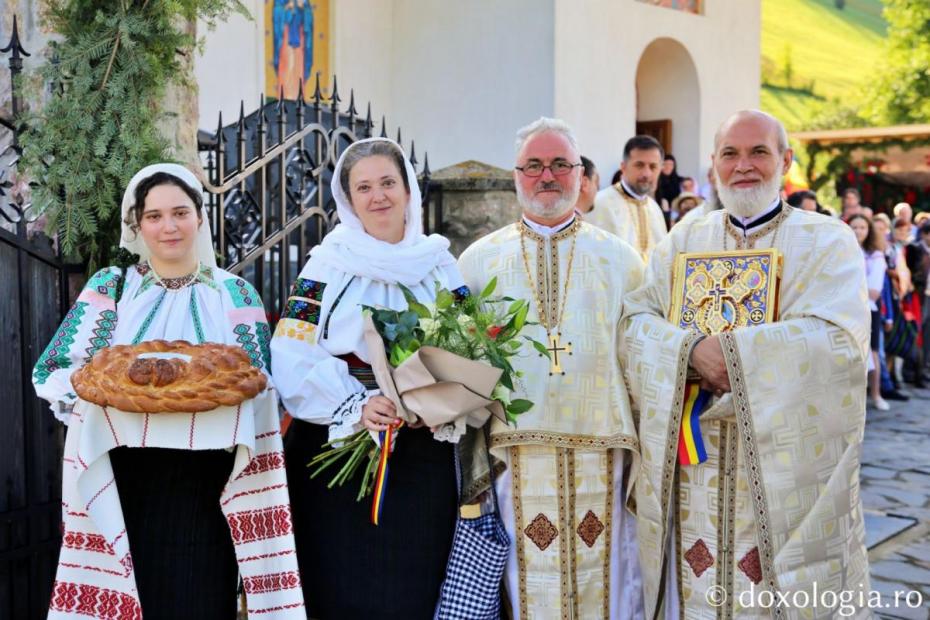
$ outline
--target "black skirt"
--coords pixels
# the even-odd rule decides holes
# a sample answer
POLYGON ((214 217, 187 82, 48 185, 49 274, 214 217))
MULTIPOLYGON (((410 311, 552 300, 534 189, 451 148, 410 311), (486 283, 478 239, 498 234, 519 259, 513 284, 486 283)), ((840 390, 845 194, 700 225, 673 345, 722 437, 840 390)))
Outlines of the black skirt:
POLYGON ((428 429, 402 428, 398 433, 394 451, 390 457, 386 496, 379 527, 370 523, 371 496, 356 502, 362 472, 342 486, 327 490, 326 485, 336 472, 327 470, 311 481, 308 464, 327 440, 328 428, 294 419, 284 440, 284 446, 298 558, 306 605, 311 618, 323 620, 346 620, 378 618, 386 620, 428 620, 433 617, 450 550, 455 525, 457 505, 453 444, 435 441, 428 429))
POLYGON ((207 619, 234 620, 237 610, 238 567, 229 527, 220 507, 220 496, 233 467, 234 453, 223 450, 193 450, 119 447, 109 453, 120 498, 141 606, 145 620, 207 619))

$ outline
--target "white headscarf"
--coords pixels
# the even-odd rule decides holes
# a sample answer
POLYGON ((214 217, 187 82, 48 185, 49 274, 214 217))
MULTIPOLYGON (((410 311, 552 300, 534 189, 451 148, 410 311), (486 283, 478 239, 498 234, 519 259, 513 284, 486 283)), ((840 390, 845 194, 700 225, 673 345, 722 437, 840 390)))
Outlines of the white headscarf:
MULTIPOLYGON (((126 221, 130 221, 129 211, 135 202, 135 189, 141 181, 162 171, 177 178, 190 188, 200 194, 204 193, 202 185, 193 173, 181 165, 169 163, 163 163, 147 166, 135 174, 130 181, 124 194, 121 207, 121 220, 122 232, 120 242, 120 246, 140 256, 140 260, 144 261, 148 259, 151 253, 141 236, 132 230, 126 221)), ((212 241, 212 234, 206 213, 202 211, 202 220, 194 246, 198 259, 203 265, 213 268, 217 267, 212 241)))
POLYGON ((424 235, 422 231, 421 196, 417 183, 416 172, 404 154, 403 158, 409 187, 409 198, 406 208, 405 236, 399 243, 391 243, 379 240, 366 232, 340 182, 341 173, 346 156, 351 150, 361 144, 379 141, 393 145, 403 154, 402 148, 392 140, 385 138, 370 138, 355 142, 342 153, 335 167, 331 182, 331 191, 335 201, 340 222, 310 254, 312 260, 326 270, 334 270, 391 284, 399 283, 409 286, 419 283, 436 267, 455 263, 455 259, 448 250, 450 241, 440 235, 424 235))

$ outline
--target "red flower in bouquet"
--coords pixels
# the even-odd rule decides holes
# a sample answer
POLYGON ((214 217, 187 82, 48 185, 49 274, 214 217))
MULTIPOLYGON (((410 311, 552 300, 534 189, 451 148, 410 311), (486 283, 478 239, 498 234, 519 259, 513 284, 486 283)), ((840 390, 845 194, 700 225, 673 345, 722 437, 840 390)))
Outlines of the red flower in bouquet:
POLYGON ((499 333, 502 331, 503 327, 501 326, 492 325, 487 328, 487 335, 492 339, 496 339, 499 333))

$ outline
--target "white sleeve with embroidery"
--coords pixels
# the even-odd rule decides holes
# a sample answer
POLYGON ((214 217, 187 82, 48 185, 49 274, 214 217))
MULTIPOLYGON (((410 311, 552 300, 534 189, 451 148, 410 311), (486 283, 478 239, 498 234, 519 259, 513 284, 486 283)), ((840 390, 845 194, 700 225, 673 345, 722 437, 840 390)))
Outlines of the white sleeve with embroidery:
POLYGON ((77 398, 70 381, 72 373, 86 363, 99 350, 110 345, 116 326, 116 287, 122 271, 115 267, 108 267, 98 272, 90 279, 33 369, 32 380, 37 396, 49 402, 51 410, 57 419, 67 424, 74 404, 77 398))
POLYGON ((278 324, 271 342, 272 377, 286 410, 295 418, 314 423, 329 425, 329 439, 335 440, 347 437, 363 428, 361 421, 362 408, 372 396, 378 394, 378 390, 368 390, 354 377, 350 375, 346 362, 332 355, 318 344, 319 303, 322 299, 324 284, 305 279, 297 279, 283 317, 278 324))

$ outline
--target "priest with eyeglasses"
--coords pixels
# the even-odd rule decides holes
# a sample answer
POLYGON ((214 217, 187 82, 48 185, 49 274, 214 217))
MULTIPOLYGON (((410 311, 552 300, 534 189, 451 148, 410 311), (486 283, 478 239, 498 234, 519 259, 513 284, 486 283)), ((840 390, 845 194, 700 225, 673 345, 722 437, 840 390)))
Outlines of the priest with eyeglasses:
POLYGON ((490 431, 492 454, 507 466, 495 480, 502 518, 512 541, 504 582, 512 618, 642 618, 642 603, 633 518, 625 509, 624 474, 639 456, 636 432, 618 358, 618 323, 624 307, 624 295, 640 285, 644 264, 637 251, 621 239, 576 217, 574 209, 581 183, 582 167, 576 141, 570 128, 561 120, 542 118, 518 131, 514 177, 522 219, 478 240, 463 253, 458 263, 468 288, 478 292, 496 277, 498 294, 532 301, 526 334, 545 346, 545 354, 527 345, 513 363, 522 374, 512 397, 530 399, 535 405, 519 417, 515 428, 494 419, 490 431))

